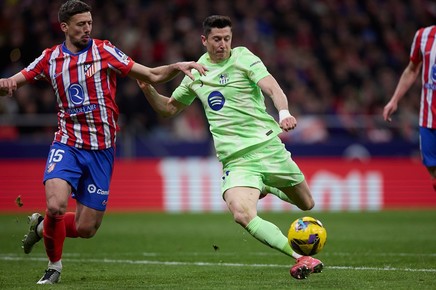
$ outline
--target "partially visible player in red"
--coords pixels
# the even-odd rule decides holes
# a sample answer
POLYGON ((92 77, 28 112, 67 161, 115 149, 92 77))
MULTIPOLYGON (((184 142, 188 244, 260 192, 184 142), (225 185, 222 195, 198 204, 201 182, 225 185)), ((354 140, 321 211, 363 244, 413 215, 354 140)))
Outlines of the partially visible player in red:
POLYGON ((433 187, 436 192, 436 26, 429 26, 418 30, 415 34, 411 48, 409 64, 403 72, 392 97, 383 110, 383 118, 390 123, 392 114, 397 110, 399 102, 414 83, 419 74, 422 73, 421 77, 422 81, 421 100, 419 116, 419 123, 420 145, 422 160, 432 178, 433 187))
POLYGON ((108 200, 110 183, 113 167, 118 115, 119 111, 115 101, 117 76, 126 76, 149 83, 158 83, 167 81, 175 77, 180 71, 192 78, 191 69, 196 69, 203 75, 206 69, 195 62, 184 62, 153 68, 146 67, 135 62, 108 41, 91 38, 92 24, 91 6, 81 1, 69 0, 60 7, 59 16, 60 27, 65 34, 65 42, 47 49, 32 63, 12 77, 0 80, 0 96, 11 96, 15 90, 27 83, 42 80, 49 82, 53 88, 57 100, 58 130, 55 134, 48 156, 43 180, 45 187, 47 209, 44 217, 38 213, 34 213, 29 219, 30 224, 29 231, 23 241, 24 253, 30 253, 34 244, 43 238, 49 262, 47 270, 37 284, 53 284, 59 282, 62 269, 61 259, 65 237, 90 238, 94 236, 102 221, 108 200), (69 195, 76 199, 76 212, 66 212, 69 195))

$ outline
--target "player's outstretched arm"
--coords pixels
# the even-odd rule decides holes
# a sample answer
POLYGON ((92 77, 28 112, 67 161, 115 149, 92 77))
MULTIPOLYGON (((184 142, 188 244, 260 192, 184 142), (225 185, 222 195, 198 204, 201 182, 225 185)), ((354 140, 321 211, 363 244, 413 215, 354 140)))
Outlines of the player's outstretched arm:
POLYGON ((193 80, 195 80, 192 70, 197 70, 200 75, 205 75, 207 69, 202 65, 193 61, 188 62, 180 62, 168 65, 161 66, 153 68, 150 68, 137 63, 134 64, 131 71, 130 70, 129 76, 136 79, 144 82, 153 84, 162 83, 166 82, 172 79, 176 76, 181 72, 188 76, 193 80))
POLYGON ((24 76, 21 72, 20 72, 9 78, 4 78, 0 79, 0 96, 12 96, 15 91, 20 87, 26 83, 26 80, 24 76))
POLYGON ((261 79, 258 83, 258 85, 264 93, 268 95, 273 101, 274 105, 279 113, 279 124, 283 131, 288 131, 293 129, 297 126, 297 121, 295 117, 290 114, 288 108, 288 102, 286 96, 273 76, 269 75, 261 79))
POLYGON ((173 98, 169 98, 158 93, 155 88, 151 85, 147 83, 138 80, 137 82, 139 87, 140 87, 146 98, 154 110, 160 115, 164 117, 170 117, 175 115, 184 109, 186 106, 173 98))

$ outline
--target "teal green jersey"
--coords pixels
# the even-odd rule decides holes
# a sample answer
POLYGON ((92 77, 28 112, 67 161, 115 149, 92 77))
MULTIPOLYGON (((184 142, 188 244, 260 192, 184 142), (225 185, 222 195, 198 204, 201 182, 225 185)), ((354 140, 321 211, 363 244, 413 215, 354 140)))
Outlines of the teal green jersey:
POLYGON ((204 108, 210 127, 210 131, 213 137, 218 159, 222 161, 232 156, 237 156, 275 137, 282 131, 272 116, 267 113, 263 94, 257 85, 258 81, 270 74, 262 61, 245 47, 237 47, 232 49, 230 58, 220 63, 211 63, 206 52, 197 62, 204 65, 208 68, 206 76, 200 76, 198 72, 194 70, 195 82, 186 76, 173 93, 173 97, 178 101, 188 106, 198 97, 204 108))

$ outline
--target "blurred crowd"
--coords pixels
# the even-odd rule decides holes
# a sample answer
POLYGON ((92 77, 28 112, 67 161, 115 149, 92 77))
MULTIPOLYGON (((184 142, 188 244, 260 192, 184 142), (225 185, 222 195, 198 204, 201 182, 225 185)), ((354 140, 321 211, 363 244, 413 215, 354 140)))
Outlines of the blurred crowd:
MULTIPOLYGON (((417 119, 420 100, 420 78, 404 98, 392 124, 386 124, 381 117, 383 107, 393 93, 400 76, 408 62, 411 43, 416 30, 424 26, 432 25, 435 19, 436 3, 424 0, 299 0, 224 0, 214 1, 192 0, 128 0, 85 1, 93 6, 93 38, 107 39, 136 61, 150 67, 185 60, 196 60, 205 52, 200 40, 203 19, 210 14, 227 14, 233 19, 233 46, 246 46, 261 58, 283 89, 288 98, 291 113, 296 115, 299 124, 294 132, 282 135, 285 141, 308 143, 324 142, 330 138, 349 138, 374 142, 386 142, 399 138, 413 142, 417 140, 417 119)), ((17 72, 38 57, 44 49, 62 42, 65 38, 58 26, 57 11, 63 1, 35 0, 2 0, 0 6, 0 77, 7 77, 17 72)), ((211 137, 200 105, 197 101, 174 119, 162 119, 155 114, 139 90, 135 81, 128 78, 119 80, 117 99, 122 116, 120 123, 124 132, 166 140, 202 141, 211 137)), ((13 98, 0 98, 0 138, 16 138, 24 134, 53 134, 54 128, 41 122, 41 126, 30 124, 17 127, 5 125, 5 121, 16 116, 49 116, 55 113, 55 96, 47 84, 37 84, 20 89, 13 98)), ((157 86, 160 92, 169 96, 181 80, 180 76, 170 82, 157 86)), ((266 104, 273 117, 278 116, 269 99, 266 104)))

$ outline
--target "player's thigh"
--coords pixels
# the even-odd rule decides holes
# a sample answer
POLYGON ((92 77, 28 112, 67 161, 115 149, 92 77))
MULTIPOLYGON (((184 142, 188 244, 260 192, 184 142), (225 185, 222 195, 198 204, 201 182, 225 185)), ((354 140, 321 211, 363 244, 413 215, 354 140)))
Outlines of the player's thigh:
POLYGON ((65 186, 60 182, 56 181, 56 179, 60 179, 68 183, 69 187, 69 195, 71 191, 76 189, 81 177, 83 173, 82 168, 78 161, 76 152, 78 149, 58 142, 54 142, 51 146, 49 152, 46 163, 46 167, 44 173, 43 181, 46 186, 47 191, 47 181, 51 180, 49 183, 50 188, 58 186, 65 186))
POLYGON ((78 152, 78 159, 83 169, 83 173, 75 191, 73 191, 73 198, 80 204, 98 211, 105 211, 109 199, 110 185, 112 175, 114 159, 114 152, 112 148, 108 149, 95 151, 82 151, 78 152))
POLYGON ((314 206, 314 201, 309 187, 305 179, 303 181, 296 185, 293 186, 278 188, 282 191, 293 201, 295 205, 299 207, 302 210, 309 210, 313 208, 314 206))

